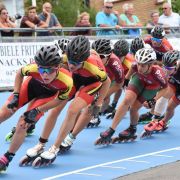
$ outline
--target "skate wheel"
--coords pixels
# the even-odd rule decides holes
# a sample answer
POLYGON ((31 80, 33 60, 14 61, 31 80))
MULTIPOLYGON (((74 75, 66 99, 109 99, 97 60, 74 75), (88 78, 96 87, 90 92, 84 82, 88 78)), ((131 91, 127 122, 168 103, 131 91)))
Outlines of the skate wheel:
POLYGON ((116 137, 112 138, 111 144, 112 143, 113 144, 117 142, 120 143, 120 141, 119 137, 116 137))
POLYGON ((30 158, 26 155, 23 157, 22 157, 19 163, 19 165, 20 167, 25 166, 27 166, 30 162, 30 158))
POLYGON ((143 131, 140 137, 142 139, 146 138, 151 137, 152 133, 153 132, 147 131, 143 131))
POLYGON ((33 161, 32 166, 34 168, 39 168, 42 164, 42 158, 40 157, 38 157, 33 161))
POLYGON ((98 138, 95 142, 94 144, 97 145, 101 145, 102 143, 102 138, 98 138))

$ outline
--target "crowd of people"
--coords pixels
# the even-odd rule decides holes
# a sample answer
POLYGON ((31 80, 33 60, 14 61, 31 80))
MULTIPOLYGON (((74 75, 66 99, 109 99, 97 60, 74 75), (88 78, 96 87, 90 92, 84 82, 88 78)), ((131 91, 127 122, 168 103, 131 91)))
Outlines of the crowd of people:
POLYGON ((37 51, 34 57, 34 63, 26 65, 18 70, 15 79, 13 92, 1 108, 0 111, 0 121, 1 123, 9 119, 15 112, 26 104, 28 104, 27 109, 19 119, 16 126, 10 134, 8 139, 11 143, 7 151, 0 158, 0 172, 5 171, 23 143, 27 134, 32 132, 36 124, 47 110, 49 110, 38 144, 27 150, 26 154, 20 161, 21 166, 29 164, 35 167, 50 165, 54 162, 58 154, 68 151, 72 146, 78 135, 86 127, 91 127, 98 126, 101 122, 101 116, 107 115, 108 117, 113 119, 111 124, 106 131, 100 133, 100 137, 95 141, 95 145, 101 145, 125 141, 134 141, 137 137, 136 133, 139 119, 139 108, 144 107, 152 110, 141 117, 141 121, 147 121, 147 117, 151 121, 144 128, 144 132, 141 137, 146 137, 150 135, 155 131, 163 131, 167 129, 169 120, 173 117, 175 108, 180 104, 180 52, 172 47, 165 35, 164 29, 160 26, 155 26, 152 30, 150 35, 144 38, 138 37, 134 38, 130 44, 124 39, 117 40, 114 45, 109 39, 100 38, 96 39, 91 45, 89 39, 83 35, 74 36, 71 40, 62 38, 54 43, 54 45, 44 45, 37 51), (66 106, 69 101, 67 111, 54 143, 50 148, 46 150, 45 146, 60 114, 64 107, 66 106), (130 123, 128 128, 121 132, 117 137, 112 137, 116 129, 122 119, 129 110, 130 116, 130 123), (118 103, 122 90, 126 90, 122 101, 118 103), (112 105, 110 101, 112 95, 114 97, 112 105), (165 110, 165 114, 161 113, 165 110))
MULTIPOLYGON (((123 29, 123 34, 134 36, 138 36, 142 33, 142 29, 145 25, 147 28, 147 32, 150 33, 150 30, 156 25, 160 25, 164 27, 166 33, 170 33, 179 32, 180 20, 180 15, 172 11, 171 4, 167 3, 167 2, 163 4, 162 9, 163 13, 160 17, 159 11, 155 10, 150 13, 150 19, 144 26, 141 21, 136 14, 133 3, 125 3, 122 7, 123 14, 121 14, 116 10, 113 9, 113 4, 112 0, 104 0, 104 5, 103 3, 102 11, 99 11, 96 15, 95 21, 96 27, 110 27, 110 29, 97 30, 96 33, 98 35, 113 35, 122 34, 122 27, 123 29)), ((45 29, 42 32, 38 31, 37 34, 39 36, 49 36, 56 35, 56 32, 53 30, 45 30, 47 28, 62 28, 62 26, 58 20, 58 19, 54 13, 52 13, 52 6, 49 2, 45 2, 42 6, 42 12, 38 15, 36 11, 36 7, 32 6, 28 7, 26 15, 22 17, 20 24, 20 28, 28 28, 35 29, 36 27, 45 29)), ((88 29, 79 30, 71 32, 70 35, 83 35, 90 36, 94 32, 89 28, 93 25, 90 21, 90 14, 86 12, 82 12, 78 17, 76 22, 74 26, 77 27, 88 27, 88 29)), ((13 30, 9 31, 8 28, 13 28, 17 27, 14 19, 10 19, 6 8, 2 7, 0 10, 0 28, 7 28, 1 31, 1 36, 14 36, 13 30)), ((23 31, 18 34, 21 36, 32 36, 34 31, 32 29, 31 31, 23 32, 23 31)))

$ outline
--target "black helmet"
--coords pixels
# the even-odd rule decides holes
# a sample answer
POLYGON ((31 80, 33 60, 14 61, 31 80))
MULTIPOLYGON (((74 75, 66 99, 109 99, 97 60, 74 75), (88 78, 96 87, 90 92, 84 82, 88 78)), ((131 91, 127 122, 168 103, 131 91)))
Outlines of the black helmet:
POLYGON ((59 40, 55 40, 54 43, 57 47, 57 48, 62 50, 63 53, 65 53, 67 46, 70 41, 69 39, 63 38, 59 40))
POLYGON ((167 52, 163 55, 162 60, 163 65, 169 67, 175 66, 177 62, 180 57, 180 54, 178 50, 171 50, 167 52))
POLYGON ((58 51, 59 51, 57 47, 54 45, 50 45, 52 46, 45 46, 41 47, 39 51, 38 50, 34 58, 36 63, 37 64, 41 66, 55 66, 60 64, 62 60, 62 56, 60 55, 58 51))
POLYGON ((111 44, 110 40, 106 39, 97 39, 99 40, 95 40, 92 44, 92 49, 93 49, 99 54, 103 54, 107 55, 111 54, 112 50, 111 44))
POLYGON ((160 26, 155 26, 151 31, 151 33, 152 37, 160 39, 164 38, 165 34, 165 33, 164 29, 160 26))
POLYGON ((134 55, 139 49, 141 49, 145 47, 145 44, 142 38, 138 37, 137 37, 133 39, 131 43, 130 50, 134 55))
POLYGON ((72 39, 70 43, 68 44, 66 52, 68 59, 74 62, 82 62, 86 60, 90 55, 90 44, 89 40, 85 36, 81 36, 79 35, 72 39))
POLYGON ((117 41, 114 45, 114 47, 113 51, 115 55, 119 57, 126 56, 129 51, 129 44, 125 39, 121 39, 117 41))

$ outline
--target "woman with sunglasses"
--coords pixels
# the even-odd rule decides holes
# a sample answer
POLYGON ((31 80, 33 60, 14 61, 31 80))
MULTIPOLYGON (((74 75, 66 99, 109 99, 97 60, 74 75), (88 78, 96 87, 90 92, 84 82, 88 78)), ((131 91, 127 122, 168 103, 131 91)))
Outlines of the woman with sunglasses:
MULTIPOLYGON (((171 50, 173 51, 169 51, 164 54, 162 59, 163 67, 164 70, 168 79, 169 79, 169 86, 167 90, 161 98, 157 101, 155 106, 153 107, 149 113, 151 117, 152 121, 148 124, 144 126, 144 130, 141 136, 142 138, 151 136, 152 133, 161 131, 166 129, 163 127, 167 127, 167 120, 169 120, 170 119, 168 114, 168 118, 164 121, 161 120, 165 117, 162 116, 165 109, 166 109, 169 99, 175 94, 175 97, 172 98, 173 101, 176 101, 174 103, 178 105, 178 101, 174 100, 177 99, 179 92, 179 84, 177 83, 172 83, 176 81, 174 81, 174 75, 176 78, 178 83, 178 68, 179 68, 177 63, 180 58, 179 51, 175 50, 171 50)), ((173 109, 175 106, 176 105, 173 105, 173 109)), ((172 105, 173 102, 170 103, 172 105)))
MULTIPOLYGON (((75 96, 71 103, 69 107, 65 118, 59 132, 56 140, 49 150, 43 152, 33 161, 32 166, 38 167, 42 165, 50 165, 56 158, 57 154, 64 139, 68 137, 69 141, 72 141, 76 138, 70 132, 77 123, 79 124, 79 128, 83 129, 89 121, 89 117, 93 115, 98 114, 101 108, 104 98, 106 95, 110 85, 110 80, 107 75, 104 66, 101 61, 101 60, 98 56, 94 54, 90 54, 90 43, 88 39, 84 36, 77 36, 71 40, 67 47, 66 53, 68 60, 68 66, 73 75, 73 79, 76 92, 75 96), (96 111, 93 110, 96 109, 96 111)), ((30 148, 27 152, 34 152, 34 148, 30 148)), ((51 121, 50 117, 48 121, 51 121)), ((44 147, 44 143, 42 146, 44 147)))
POLYGON ((148 106, 153 106, 156 101, 161 95, 167 87, 167 80, 163 71, 159 66, 154 66, 153 64, 156 60, 156 54, 152 48, 144 48, 136 51, 135 57, 137 64, 133 64, 128 75, 132 76, 128 86, 126 89, 125 96, 123 100, 120 104, 116 111, 112 124, 108 129, 100 134, 100 138, 97 139, 95 143, 97 145, 113 143, 118 142, 129 141, 134 141, 137 137, 136 133, 137 129, 138 119, 138 112, 140 108, 145 104, 143 103, 150 105, 148 106), (112 138, 113 135, 119 123, 122 119, 129 109, 130 115, 130 126, 125 130, 119 133, 117 137, 112 138))
POLYGON ((3 32, 2 30, 1 32, 1 36, 14 36, 14 32, 12 30, 8 30, 8 28, 15 28, 16 26, 16 24, 10 20, 10 19, 7 9, 3 7, 4 8, 0 9, 0 28, 4 28, 3 32))
POLYGON ((169 41, 165 38, 165 33, 164 29, 160 26, 156 26, 152 29, 151 34, 151 35, 146 37, 144 40, 145 43, 150 45, 154 50, 156 52, 157 58, 157 64, 162 65, 162 57, 164 54, 165 53, 170 50, 173 50, 173 48, 169 41))
POLYGON ((36 63, 27 65, 18 70, 15 78, 14 91, 12 95, 8 99, 5 103, 0 110, 0 122, 4 121, 11 117, 18 109, 22 107, 26 104, 28 104, 27 110, 20 118, 17 124, 15 133, 14 135, 8 151, 0 158, 0 172, 5 171, 11 161, 22 144, 26 135, 26 131, 31 124, 35 124, 46 111, 61 104, 65 104, 73 92, 73 82, 72 75, 67 69, 60 68, 60 64, 62 61, 62 55, 60 55, 58 50, 56 46, 52 45, 53 46, 43 46, 36 54, 34 58, 36 63), (24 76, 28 76, 25 80, 24 76))

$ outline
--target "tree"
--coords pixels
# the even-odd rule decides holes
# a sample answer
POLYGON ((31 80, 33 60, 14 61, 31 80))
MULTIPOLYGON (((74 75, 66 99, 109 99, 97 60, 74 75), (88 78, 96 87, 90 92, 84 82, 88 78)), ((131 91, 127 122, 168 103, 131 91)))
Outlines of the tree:
POLYGON ((172 0, 172 8, 174 12, 180 13, 180 1, 178 0, 172 0))

